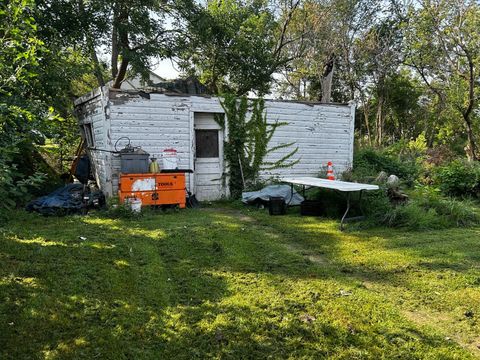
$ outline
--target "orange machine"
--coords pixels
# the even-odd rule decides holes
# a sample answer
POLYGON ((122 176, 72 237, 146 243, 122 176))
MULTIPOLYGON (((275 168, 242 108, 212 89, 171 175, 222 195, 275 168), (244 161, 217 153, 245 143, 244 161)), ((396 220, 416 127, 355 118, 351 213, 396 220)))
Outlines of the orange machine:
POLYGON ((186 198, 185 173, 144 173, 142 174, 120 174, 119 185, 119 199, 122 204, 127 198, 136 198, 142 200, 142 206, 151 205, 179 205, 180 208, 186 208, 186 198))

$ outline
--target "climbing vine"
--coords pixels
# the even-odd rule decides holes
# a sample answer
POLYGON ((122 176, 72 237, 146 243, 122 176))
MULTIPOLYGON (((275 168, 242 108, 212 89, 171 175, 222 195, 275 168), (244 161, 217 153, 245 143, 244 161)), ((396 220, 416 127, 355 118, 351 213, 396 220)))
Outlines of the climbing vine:
POLYGON ((255 183, 261 170, 270 170, 292 166, 299 161, 291 159, 298 150, 298 146, 278 160, 270 162, 264 160, 269 153, 293 146, 294 142, 276 145, 269 149, 268 145, 277 128, 288 124, 284 122, 267 123, 264 98, 249 100, 245 97, 238 98, 232 94, 226 94, 221 104, 225 112, 225 119, 216 119, 222 127, 228 129, 228 136, 224 144, 225 159, 229 167, 229 186, 232 197, 239 198, 243 189, 255 183))

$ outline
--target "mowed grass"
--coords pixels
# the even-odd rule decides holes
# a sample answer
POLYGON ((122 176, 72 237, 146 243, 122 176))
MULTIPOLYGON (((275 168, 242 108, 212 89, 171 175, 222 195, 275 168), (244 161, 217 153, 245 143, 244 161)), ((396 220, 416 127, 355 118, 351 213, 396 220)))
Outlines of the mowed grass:
POLYGON ((265 210, 228 207, 197 209, 145 215, 138 219, 112 220, 95 213, 84 217, 49 218, 17 212, 17 219, 0 230, 0 359, 7 359, 302 359, 466 359, 480 357, 480 228, 458 229, 429 232, 404 232, 396 230, 375 230, 340 233, 337 221, 298 216, 294 211, 287 216, 270 217, 265 210))

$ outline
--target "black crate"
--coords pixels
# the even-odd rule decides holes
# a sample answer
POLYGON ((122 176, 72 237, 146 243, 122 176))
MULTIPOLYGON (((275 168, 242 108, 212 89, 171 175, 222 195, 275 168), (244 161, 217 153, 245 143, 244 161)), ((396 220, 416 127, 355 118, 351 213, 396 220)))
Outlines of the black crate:
POLYGON ((286 212, 286 206, 285 199, 282 197, 270 197, 269 202, 269 214, 272 215, 284 215, 286 212))
POLYGON ((324 203, 320 200, 305 200, 301 203, 300 208, 300 212, 302 216, 321 216, 325 215, 325 208, 324 203))

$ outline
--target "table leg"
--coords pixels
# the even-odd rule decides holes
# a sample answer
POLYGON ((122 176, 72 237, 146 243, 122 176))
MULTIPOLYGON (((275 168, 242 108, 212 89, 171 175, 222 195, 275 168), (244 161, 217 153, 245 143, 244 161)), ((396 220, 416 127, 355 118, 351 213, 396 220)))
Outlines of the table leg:
POLYGON ((344 227, 344 221, 350 209, 350 192, 347 192, 347 207, 345 212, 341 220, 340 226, 340 230, 343 231, 344 227))

